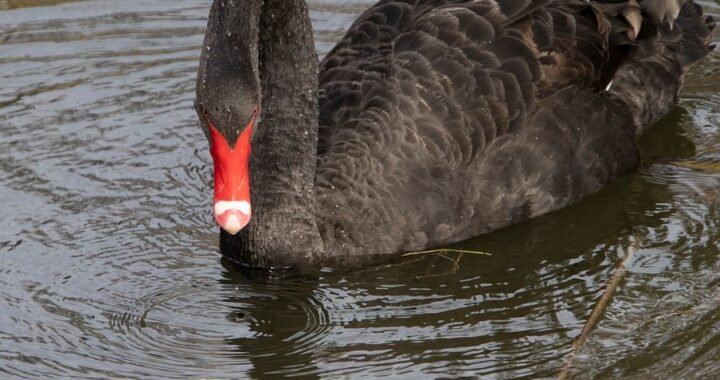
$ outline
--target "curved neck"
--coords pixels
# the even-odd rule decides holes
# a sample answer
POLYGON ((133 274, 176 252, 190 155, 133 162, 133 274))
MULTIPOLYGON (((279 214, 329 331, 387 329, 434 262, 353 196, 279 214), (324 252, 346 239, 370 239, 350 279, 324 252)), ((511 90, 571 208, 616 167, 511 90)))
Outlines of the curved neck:
POLYGON ((221 248, 224 253, 241 262, 260 267, 287 266, 300 267, 309 265, 323 253, 322 242, 316 225, 314 184, 317 150, 318 120, 318 61, 313 42, 312 28, 305 0, 264 0, 260 14, 258 46, 261 90, 261 105, 260 122, 254 131, 250 164, 250 185, 253 213, 249 226, 234 237, 222 231, 221 248))

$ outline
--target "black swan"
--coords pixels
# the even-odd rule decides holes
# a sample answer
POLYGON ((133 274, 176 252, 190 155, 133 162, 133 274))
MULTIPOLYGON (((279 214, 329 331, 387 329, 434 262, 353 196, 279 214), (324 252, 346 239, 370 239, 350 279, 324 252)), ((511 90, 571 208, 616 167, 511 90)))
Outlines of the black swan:
POLYGON ((381 0, 361 15, 331 52, 319 63, 305 0, 214 0, 200 61, 195 108, 210 144, 214 165, 215 218, 221 227, 220 251, 232 260, 254 268, 317 268, 333 261, 356 265, 363 255, 408 252, 460 241, 561 208, 595 191, 639 166, 638 138, 646 128, 670 110, 678 95, 686 69, 708 53, 713 19, 703 16, 701 7, 690 0, 381 0))

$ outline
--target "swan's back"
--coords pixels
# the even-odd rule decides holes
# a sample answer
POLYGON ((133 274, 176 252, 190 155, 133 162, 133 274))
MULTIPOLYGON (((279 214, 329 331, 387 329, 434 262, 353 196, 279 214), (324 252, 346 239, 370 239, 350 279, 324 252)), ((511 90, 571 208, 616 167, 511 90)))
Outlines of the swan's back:
POLYGON ((670 109, 680 88, 683 69, 708 53, 706 39, 712 26, 696 4, 679 0, 650 1, 652 8, 641 9, 631 1, 588 2, 580 0, 551 1, 481 0, 383 0, 362 15, 320 65, 320 129, 316 183, 318 221, 326 246, 339 253, 408 251, 467 238, 557 209, 593 192, 618 176, 634 169, 640 162, 635 140, 644 128, 670 109))

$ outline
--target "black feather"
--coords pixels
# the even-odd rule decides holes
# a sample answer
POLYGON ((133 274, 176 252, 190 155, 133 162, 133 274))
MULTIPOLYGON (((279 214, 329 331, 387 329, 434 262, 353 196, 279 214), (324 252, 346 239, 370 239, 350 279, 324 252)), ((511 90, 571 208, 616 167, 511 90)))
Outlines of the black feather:
MULTIPOLYGON (((334 249, 351 251, 370 246, 381 252, 406 251, 466 238, 562 207, 594 191, 638 165, 635 138, 643 128, 669 108, 680 85, 681 67, 706 55, 707 28, 695 6, 686 3, 673 31, 659 24, 666 21, 648 1, 643 28, 657 33, 627 37, 632 27, 623 12, 633 5, 627 1, 588 2, 580 0, 550 1, 491 1, 411 0, 405 1, 382 1, 364 13, 321 64, 320 87, 321 132, 316 183, 319 213, 339 207, 343 212, 319 214, 324 226, 341 226, 348 241, 338 241, 334 249), (643 52, 651 62, 673 52, 660 66, 635 60, 643 52), (365 197, 367 178, 373 178, 374 192, 385 196, 365 197), (636 87, 648 81, 657 84, 652 95, 636 87), (353 208, 347 199, 352 199, 363 207, 353 208), (613 80, 610 95, 603 90, 613 80), (438 167, 445 177, 438 181, 438 167), (652 73, 659 68, 664 76, 652 73), (637 77, 627 78, 631 70, 637 77), (342 172, 344 180, 335 179, 342 172), (366 74, 370 66, 374 75, 366 74)), ((324 236, 337 236, 335 232, 325 231, 324 236)))

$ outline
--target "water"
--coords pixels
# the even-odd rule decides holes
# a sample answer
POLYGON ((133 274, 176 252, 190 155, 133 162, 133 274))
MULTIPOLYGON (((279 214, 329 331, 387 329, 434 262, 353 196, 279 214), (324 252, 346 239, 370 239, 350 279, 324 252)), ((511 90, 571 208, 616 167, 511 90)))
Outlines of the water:
MULTIPOLYGON (((207 144, 192 113, 195 75, 209 1, 116 1, 0 0, 0 378, 189 378, 268 378, 292 375, 304 378, 383 377, 415 379, 481 376, 504 378, 555 376, 565 364, 573 343, 627 250, 638 248, 614 298, 574 363, 575 377, 712 378, 720 375, 720 173, 685 167, 720 161, 720 54, 716 53, 690 74, 679 106, 642 140, 645 164, 638 173, 621 179, 600 193, 566 210, 460 245, 493 255, 464 254, 409 256, 396 264, 343 274, 327 270, 317 279, 251 280, 222 266, 211 211, 211 170, 207 144)), ((326 52, 358 13, 372 1, 325 0, 311 2, 319 50, 326 52)), ((719 2, 706 1, 702 4, 718 15, 719 2)))

